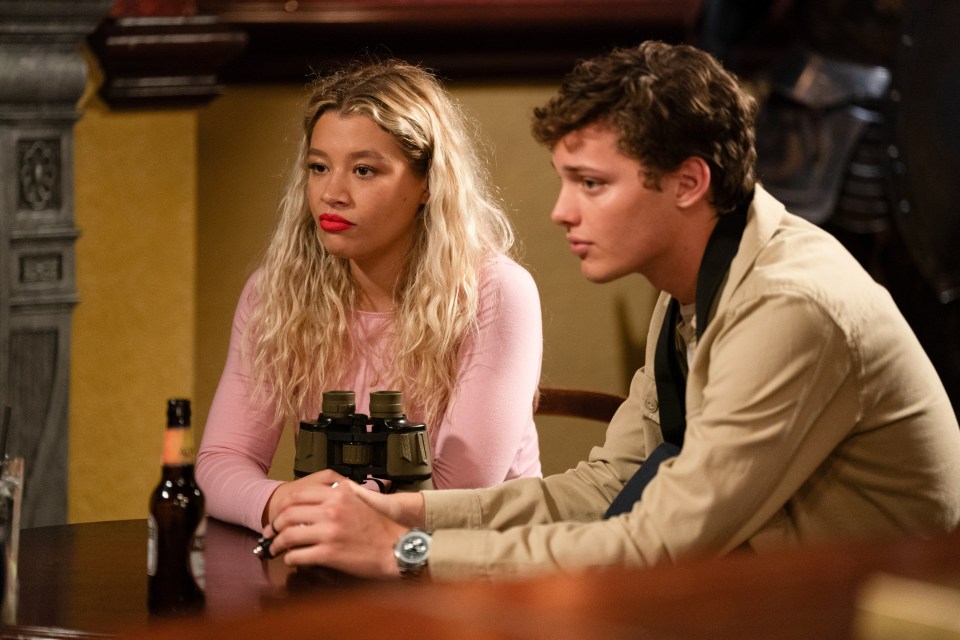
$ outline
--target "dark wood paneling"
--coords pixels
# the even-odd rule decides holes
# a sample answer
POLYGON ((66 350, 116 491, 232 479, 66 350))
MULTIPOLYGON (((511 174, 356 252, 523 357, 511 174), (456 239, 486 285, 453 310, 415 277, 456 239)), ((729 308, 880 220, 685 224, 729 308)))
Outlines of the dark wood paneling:
POLYGON ((181 1, 117 0, 110 16, 89 41, 106 74, 100 95, 113 107, 177 107, 201 104, 219 96, 222 83, 262 83, 301 82, 327 65, 369 55, 398 57, 428 66, 447 79, 514 80, 557 79, 579 59, 651 38, 673 41, 686 40, 700 11, 700 0, 455 0, 247 1, 241 0, 181 1))
POLYGON ((328 63, 369 54, 393 55, 432 67, 449 79, 524 79, 561 76, 578 59, 599 53, 615 46, 629 46, 649 37, 676 41, 685 39, 698 13, 700 2, 689 0, 572 0, 476 1, 453 0, 320 2, 315 0, 277 2, 217 0, 198 3, 201 12, 243 29, 250 39, 246 51, 222 70, 224 79, 235 82, 299 81, 328 63))

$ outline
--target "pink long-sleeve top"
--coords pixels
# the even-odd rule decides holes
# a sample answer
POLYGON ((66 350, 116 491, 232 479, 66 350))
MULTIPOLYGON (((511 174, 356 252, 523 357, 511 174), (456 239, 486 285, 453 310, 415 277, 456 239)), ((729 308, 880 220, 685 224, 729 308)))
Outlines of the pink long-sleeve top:
MULTIPOLYGON (((434 488, 467 488, 492 486, 510 478, 541 475, 538 440, 533 418, 533 404, 539 381, 542 353, 542 327, 538 291, 530 274, 507 256, 496 256, 485 265, 481 279, 478 330, 467 337, 461 357, 456 386, 440 422, 428 426, 432 455, 434 488)), ((205 494, 207 512, 214 517, 259 531, 265 504, 280 482, 266 477, 280 439, 281 430, 272 426, 275 411, 272 405, 253 401, 250 361, 241 354, 241 343, 254 299, 255 273, 247 282, 236 309, 226 364, 206 423, 196 465, 198 481, 205 494)), ((358 311, 353 313, 360 339, 365 343, 342 387, 356 391, 357 413, 369 413, 369 392, 384 387, 377 374, 392 356, 384 345, 382 329, 390 314, 358 311)), ((407 406, 408 419, 424 421, 417 408, 407 406)))

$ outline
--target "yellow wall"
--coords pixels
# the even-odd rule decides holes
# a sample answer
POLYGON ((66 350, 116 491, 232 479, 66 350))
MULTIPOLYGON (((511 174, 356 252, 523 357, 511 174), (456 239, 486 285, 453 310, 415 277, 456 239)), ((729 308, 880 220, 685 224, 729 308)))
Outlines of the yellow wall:
POLYGON ((69 487, 68 514, 70 521, 145 518, 148 493, 159 479, 161 437, 165 423, 165 402, 168 397, 194 395, 196 232, 196 114, 190 111, 112 113, 97 98, 88 98, 82 106, 84 115, 75 128, 76 223, 82 234, 76 244, 77 284, 80 300, 73 318, 71 365, 69 487))
MULTIPOLYGON (((554 84, 534 86, 488 85, 453 87, 453 93, 479 120, 490 145, 491 173, 514 220, 521 246, 522 258, 538 284, 543 312, 544 338, 543 384, 625 393, 638 361, 631 353, 642 356, 642 346, 655 295, 648 283, 638 275, 600 286, 586 281, 580 273, 578 260, 570 253, 563 230, 548 219, 560 184, 550 164, 549 153, 534 142, 529 134, 531 109, 546 102, 556 89, 554 84)), ((606 426, 559 418, 538 418, 544 473, 555 473, 568 468, 587 456, 590 446, 602 442, 606 426)))
MULTIPOLYGON (((177 393, 193 396, 198 438, 224 362, 233 309, 244 280, 256 264, 273 226, 277 204, 299 131, 300 86, 231 86, 212 104, 196 110, 113 114, 95 99, 88 100, 76 132, 77 223, 84 234, 78 243, 78 287, 81 299, 74 318, 71 411, 70 521, 146 517, 146 496, 158 477, 164 399, 177 393)), ((558 185, 546 152, 529 139, 529 113, 551 95, 554 85, 485 84, 452 86, 453 95, 479 120, 490 152, 491 172, 517 228, 522 258, 537 282, 543 303, 545 348, 543 383, 624 392, 639 356, 654 294, 639 276, 600 286, 587 283, 549 214, 558 185)), ((587 454, 590 445, 602 439, 603 428, 552 418, 539 420, 545 471, 559 471, 587 454)), ((293 445, 288 437, 282 444, 271 475, 289 478, 293 445)))
MULTIPOLYGON (((285 175, 297 147, 299 101, 302 93, 295 87, 227 88, 225 95, 201 110, 199 135, 200 181, 199 202, 202 213, 199 226, 198 283, 199 296, 197 321, 198 343, 196 364, 197 376, 196 402, 198 409, 196 424, 202 426, 214 394, 225 359, 233 312, 243 285, 259 260, 272 232, 285 175)), ((286 478, 292 475, 292 453, 278 467, 277 477, 286 478)), ((292 438, 288 435, 279 451, 292 452, 292 438)))

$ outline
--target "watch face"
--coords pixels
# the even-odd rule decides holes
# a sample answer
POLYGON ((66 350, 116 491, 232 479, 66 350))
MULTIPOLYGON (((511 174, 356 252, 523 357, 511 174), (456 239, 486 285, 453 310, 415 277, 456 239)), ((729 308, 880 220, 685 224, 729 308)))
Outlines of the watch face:
POLYGON ((421 561, 427 553, 429 548, 428 540, 425 536, 418 534, 409 535, 402 540, 399 550, 399 555, 401 559, 407 562, 415 563, 421 561))

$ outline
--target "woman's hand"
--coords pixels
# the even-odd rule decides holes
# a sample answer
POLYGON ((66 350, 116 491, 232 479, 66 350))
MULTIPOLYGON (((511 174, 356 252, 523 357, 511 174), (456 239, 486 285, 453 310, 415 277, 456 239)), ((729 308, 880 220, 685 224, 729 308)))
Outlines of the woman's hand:
POLYGON ((392 494, 383 494, 377 491, 368 490, 331 470, 327 469, 290 482, 279 485, 269 499, 264 509, 261 525, 266 526, 280 513, 276 506, 292 491, 298 487, 315 486, 330 486, 335 483, 356 492, 359 497, 377 512, 409 528, 424 526, 425 516, 424 500, 420 492, 404 492, 392 494))
POLYGON ((286 482, 278 486, 271 495, 266 504, 262 516, 261 523, 264 527, 273 520, 279 512, 276 505, 285 496, 297 487, 304 486, 329 486, 337 482, 347 482, 344 477, 328 469, 320 471, 290 482, 286 482))

